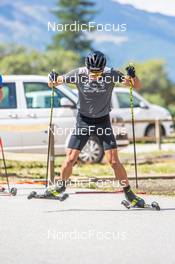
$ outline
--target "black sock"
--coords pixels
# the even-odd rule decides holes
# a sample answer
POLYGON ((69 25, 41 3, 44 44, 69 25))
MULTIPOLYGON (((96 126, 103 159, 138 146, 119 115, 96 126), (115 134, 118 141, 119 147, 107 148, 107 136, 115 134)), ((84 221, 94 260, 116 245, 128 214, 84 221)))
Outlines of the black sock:
POLYGON ((129 185, 124 187, 123 186, 123 190, 125 193, 129 193, 128 192, 131 188, 131 186, 129 185))

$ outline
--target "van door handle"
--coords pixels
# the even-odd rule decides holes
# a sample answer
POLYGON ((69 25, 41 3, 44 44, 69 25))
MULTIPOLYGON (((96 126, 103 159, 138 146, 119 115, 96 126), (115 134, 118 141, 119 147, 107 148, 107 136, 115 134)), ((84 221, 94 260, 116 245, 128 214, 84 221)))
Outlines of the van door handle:
POLYGON ((18 115, 16 114, 9 114, 9 117, 12 118, 18 118, 18 115))
POLYGON ((27 114, 28 117, 35 118, 37 117, 36 113, 31 113, 27 114))

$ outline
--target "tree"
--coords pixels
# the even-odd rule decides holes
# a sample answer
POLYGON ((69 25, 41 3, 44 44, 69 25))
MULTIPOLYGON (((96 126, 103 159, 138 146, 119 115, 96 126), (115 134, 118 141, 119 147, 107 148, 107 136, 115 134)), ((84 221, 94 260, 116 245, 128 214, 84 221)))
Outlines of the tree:
POLYGON ((143 94, 149 94, 155 101, 157 104, 159 100, 161 105, 167 106, 174 101, 175 93, 174 86, 172 82, 170 80, 166 71, 166 65, 164 61, 160 60, 150 60, 143 63, 136 63, 137 74, 141 80, 143 86, 141 92, 143 94))
POLYGON ((22 46, 11 44, 6 44, 2 45, 1 43, 0 48, 0 60, 1 60, 5 57, 12 54, 18 54, 26 51, 26 48, 22 46))
MULTIPOLYGON (((174 116, 175 116, 174 97, 175 99, 175 87, 171 80, 170 80, 166 71, 166 65, 164 61, 160 60, 148 60, 148 61, 141 63, 135 63, 135 66, 137 75, 141 81, 142 85, 142 90, 141 88, 140 92, 146 99, 152 103, 160 105, 165 107, 169 109, 174 116)), ((122 72, 124 72, 124 68, 123 66, 122 72)))
POLYGON ((62 48, 66 50, 70 50, 79 54, 83 56, 86 51, 90 49, 91 49, 91 41, 87 39, 85 31, 80 31, 82 30, 77 28, 82 26, 82 24, 86 24, 87 28, 87 32, 92 30, 96 28, 95 27, 91 29, 91 27, 89 27, 89 21, 92 21, 93 16, 96 12, 93 8, 95 4, 94 2, 86 0, 59 0, 57 4, 57 8, 54 12, 54 13, 58 19, 59 23, 63 26, 63 31, 57 33, 53 38, 53 42, 50 48, 54 48, 55 49, 61 46, 62 48), (74 25, 76 25, 76 31, 75 29, 74 31, 75 27, 74 25), (72 29, 71 31, 70 25, 71 25, 72 29))
POLYGON ((13 50, 10 51, 9 46, 6 50, 6 46, 4 47, 0 46, 0 59, 1 57, 0 70, 1 74, 5 75, 16 74, 41 74, 45 75, 54 68, 60 74, 64 73, 68 71, 73 68, 78 67, 80 57, 71 51, 66 51, 62 49, 44 52, 44 53, 33 50, 26 50, 25 48, 16 46, 13 47, 13 50))

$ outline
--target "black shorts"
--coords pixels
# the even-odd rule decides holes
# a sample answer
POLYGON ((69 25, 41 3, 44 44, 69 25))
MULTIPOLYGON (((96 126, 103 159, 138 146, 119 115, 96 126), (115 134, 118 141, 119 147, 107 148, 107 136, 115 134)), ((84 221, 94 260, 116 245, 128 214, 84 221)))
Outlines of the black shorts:
POLYGON ((116 140, 114 136, 110 121, 110 119, 109 115, 103 116, 105 117, 95 118, 91 118, 84 116, 80 113, 78 113, 76 122, 76 126, 71 136, 70 140, 68 144, 68 148, 80 150, 81 151, 86 144, 89 138, 93 136, 96 136, 103 147, 104 150, 112 149, 117 147, 116 140))

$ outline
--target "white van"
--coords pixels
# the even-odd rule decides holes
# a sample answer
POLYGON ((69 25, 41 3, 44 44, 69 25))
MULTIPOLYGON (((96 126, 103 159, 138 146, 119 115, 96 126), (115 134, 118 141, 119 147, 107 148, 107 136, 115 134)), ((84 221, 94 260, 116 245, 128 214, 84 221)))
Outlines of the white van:
MULTIPOLYGON (((0 104, 0 136, 3 141, 5 150, 15 152, 38 153, 47 153, 48 131, 48 126, 50 114, 50 110, 51 102, 50 98, 51 94, 51 90, 47 84, 48 78, 44 76, 31 76, 16 75, 12 76, 3 76, 3 89, 4 97, 0 104)), ((54 94, 54 111, 53 122, 55 125, 55 151, 56 155, 60 155, 65 154, 65 149, 70 136, 70 134, 75 124, 77 95, 74 94, 71 89, 64 85, 60 85, 59 89, 55 89, 54 94)), ((92 137, 88 142, 81 154, 80 157, 83 161, 94 162, 99 162, 103 157, 103 148, 95 137, 92 137)), ((116 135, 117 144, 120 146, 127 146, 129 143, 126 133, 121 130, 121 134, 116 135)), ((119 129, 124 126, 122 119, 117 114, 114 118, 120 122, 112 126, 116 129, 116 125, 119 129)))
MULTIPOLYGON (((135 124, 135 135, 137 139, 139 139, 145 136, 150 137, 155 137, 155 122, 152 121, 157 119, 162 120, 168 119, 166 121, 161 121, 161 132, 163 136, 170 136, 174 131, 174 127, 171 114, 167 109, 155 104, 151 104, 135 91, 133 91, 134 119, 140 121, 146 120, 145 122, 135 124)), ((116 113, 114 115, 119 114, 124 121, 131 121, 130 95, 130 88, 117 87, 113 89, 111 104, 112 109, 111 114, 116 113)), ((129 140, 133 137, 132 131, 132 127, 131 123, 126 122, 125 127, 127 131, 129 140)), ((78 94, 78 89, 73 89, 74 94, 78 94)))
MULTIPOLYGON (((157 119, 162 120, 167 119, 170 121, 162 121, 161 124, 161 129, 162 135, 166 136, 170 136, 173 131, 174 131, 172 117, 170 113, 167 109, 160 106, 159 105, 151 104, 135 91, 133 91, 134 115, 135 120, 145 120, 148 122, 141 123, 137 123, 135 124, 135 128, 136 138, 141 138, 145 136, 152 137, 155 135, 155 123, 151 121, 157 119)), ((120 116, 125 120, 123 121, 131 121, 130 98, 130 89, 128 88, 119 88, 115 87, 113 91, 112 96, 112 108, 116 110, 120 116)), ((132 129, 131 124, 126 123, 125 125, 127 129, 129 138, 132 138, 132 129)))

